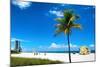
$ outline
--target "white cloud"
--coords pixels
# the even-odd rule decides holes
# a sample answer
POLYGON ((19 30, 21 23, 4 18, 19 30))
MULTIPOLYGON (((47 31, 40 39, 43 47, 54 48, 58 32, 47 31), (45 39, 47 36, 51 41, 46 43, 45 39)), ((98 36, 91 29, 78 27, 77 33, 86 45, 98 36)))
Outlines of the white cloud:
POLYGON ((59 9, 57 7, 53 7, 54 11, 55 10, 59 9))
POLYGON ((95 45, 93 44, 91 44, 90 47, 95 47, 95 45))
POLYGON ((15 40, 23 41, 25 40, 14 38, 12 38, 11 41, 12 42, 16 41, 15 40))
POLYGON ((31 2, 26 1, 28 2, 20 0, 12 0, 12 4, 16 5, 17 6, 22 9, 26 9, 26 8, 31 6, 31 2))
POLYGON ((51 48, 60 48, 62 46, 55 44, 57 43, 53 43, 48 47, 51 48))
POLYGON ((31 41, 21 39, 15 38, 11 38, 11 42, 15 42, 15 40, 18 40, 22 42, 29 42, 31 41))
MULTIPOLYGON (((48 47, 51 48, 68 48, 68 45, 61 44, 51 43, 52 44, 48 47)), ((77 47, 79 46, 75 45, 70 44, 70 47, 73 48, 79 48, 77 47)))
POLYGON ((59 17, 62 17, 63 15, 64 14, 60 11, 54 10, 50 10, 49 13, 53 14, 59 17))
POLYGON ((73 48, 78 48, 78 46, 73 44, 70 44, 70 47, 73 48))
POLYGON ((66 4, 61 4, 61 6, 66 6, 66 4))

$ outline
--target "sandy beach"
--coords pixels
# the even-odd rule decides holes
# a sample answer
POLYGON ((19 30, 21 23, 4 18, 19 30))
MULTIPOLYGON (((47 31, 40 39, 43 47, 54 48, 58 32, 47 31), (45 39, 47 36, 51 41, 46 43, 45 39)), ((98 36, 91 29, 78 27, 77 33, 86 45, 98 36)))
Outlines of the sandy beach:
MULTIPOLYGON (((45 53, 39 53, 38 55, 34 55, 34 53, 22 53, 20 54, 11 54, 11 57, 18 57, 31 58, 39 58, 43 59, 56 60, 64 62, 69 62, 69 60, 68 53, 46 53, 46 56, 45 53)), ((95 55, 96 54, 92 53, 88 55, 81 55, 77 53, 75 54, 71 54, 72 62, 78 62, 91 61, 95 61, 95 55)))

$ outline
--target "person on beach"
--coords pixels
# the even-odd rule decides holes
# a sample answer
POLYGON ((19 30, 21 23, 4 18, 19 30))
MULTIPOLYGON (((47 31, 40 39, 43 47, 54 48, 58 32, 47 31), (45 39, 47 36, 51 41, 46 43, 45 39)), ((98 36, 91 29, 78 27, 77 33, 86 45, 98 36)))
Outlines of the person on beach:
POLYGON ((46 57, 46 52, 44 54, 46 57))

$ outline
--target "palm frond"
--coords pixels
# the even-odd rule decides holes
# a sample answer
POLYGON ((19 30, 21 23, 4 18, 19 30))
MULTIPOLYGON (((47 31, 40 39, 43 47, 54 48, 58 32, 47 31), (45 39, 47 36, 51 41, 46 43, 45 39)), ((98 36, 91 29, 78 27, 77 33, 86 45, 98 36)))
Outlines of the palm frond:
POLYGON ((63 24, 65 23, 63 22, 67 21, 63 18, 56 18, 55 20, 60 23, 63 24))
POLYGON ((56 30, 54 36, 56 36, 64 31, 62 30, 58 30, 60 29, 56 30))
POLYGON ((71 21, 75 20, 75 16, 73 16, 70 18, 70 22, 71 21))
POLYGON ((82 29, 82 26, 79 24, 73 24, 72 27, 82 29))
POLYGON ((79 19, 81 17, 79 15, 75 15, 75 19, 79 19))
POLYGON ((64 31, 65 35, 68 33, 70 33, 70 29, 66 28, 64 31))
POLYGON ((75 16, 72 10, 65 10, 64 13, 64 17, 66 21, 65 21, 68 26, 72 20, 73 22, 75 20, 75 16))
POLYGON ((72 10, 64 10, 63 15, 65 15, 61 18, 58 18, 54 19, 58 22, 59 22, 56 26, 57 30, 56 31, 56 35, 63 32, 65 34, 72 32, 71 31, 72 26, 73 27, 76 28, 80 28, 81 29, 82 28, 80 24, 76 24, 74 23, 75 21, 76 20, 80 18, 78 15, 74 14, 72 10))

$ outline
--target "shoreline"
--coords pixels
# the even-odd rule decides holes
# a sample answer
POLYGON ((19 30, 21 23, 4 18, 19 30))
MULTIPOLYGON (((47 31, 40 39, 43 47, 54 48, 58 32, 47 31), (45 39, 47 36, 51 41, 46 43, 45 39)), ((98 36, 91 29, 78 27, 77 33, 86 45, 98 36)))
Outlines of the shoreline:
MULTIPOLYGON (((36 55, 33 54, 35 53, 30 53, 22 52, 24 53, 16 54, 11 54, 11 57, 17 57, 30 58, 38 58, 43 59, 56 60, 64 62, 69 62, 69 58, 68 53, 39 53, 36 55)), ((78 62, 91 61, 95 61, 95 53, 91 53, 87 55, 81 55, 78 53, 74 53, 76 54, 71 53, 71 56, 72 62, 78 62)))

